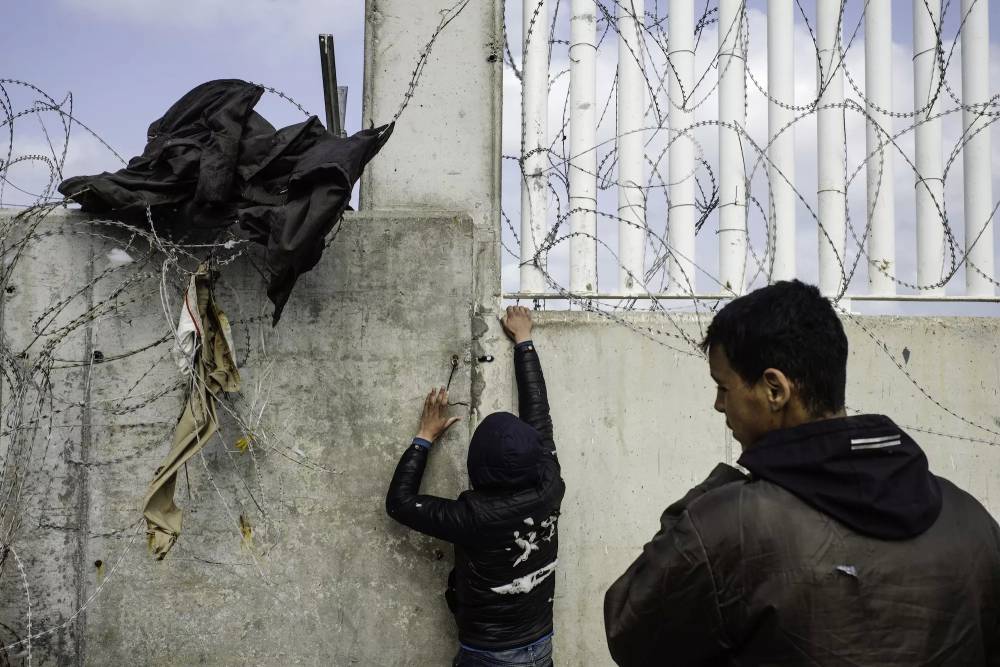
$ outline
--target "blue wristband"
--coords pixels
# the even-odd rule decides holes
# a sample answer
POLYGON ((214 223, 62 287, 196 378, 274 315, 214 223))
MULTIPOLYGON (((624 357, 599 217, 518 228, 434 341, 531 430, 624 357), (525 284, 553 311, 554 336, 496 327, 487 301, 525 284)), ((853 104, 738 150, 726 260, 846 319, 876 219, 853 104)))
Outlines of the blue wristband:
POLYGON ((426 450, 429 450, 432 444, 432 442, 420 437, 414 437, 411 444, 422 448, 426 450))

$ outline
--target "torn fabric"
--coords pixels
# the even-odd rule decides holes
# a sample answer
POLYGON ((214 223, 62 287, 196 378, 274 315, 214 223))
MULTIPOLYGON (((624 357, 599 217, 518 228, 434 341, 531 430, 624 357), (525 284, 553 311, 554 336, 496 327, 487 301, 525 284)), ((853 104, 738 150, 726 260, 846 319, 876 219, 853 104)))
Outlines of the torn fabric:
POLYGON ((203 264, 192 277, 185 295, 180 322, 185 333, 178 332, 178 345, 184 359, 188 348, 192 349, 189 370, 191 381, 187 402, 175 429, 170 452, 157 470, 145 496, 143 513, 147 523, 147 534, 150 551, 159 559, 163 559, 175 542, 181 530, 182 511, 173 503, 177 474, 181 467, 204 446, 217 430, 217 399, 220 393, 239 391, 240 377, 236 365, 229 322, 212 297, 210 272, 203 264))
POLYGON ((265 245, 269 297, 275 306, 273 319, 276 323, 299 275, 310 270, 320 259, 326 236, 348 208, 352 189, 368 162, 377 154, 393 132, 393 124, 362 131, 344 139, 330 135, 315 116, 298 124, 277 130, 253 109, 265 90, 257 85, 236 79, 210 81, 192 89, 149 126, 145 150, 118 172, 68 178, 59 185, 59 192, 79 203, 84 211, 115 216, 138 225, 146 224, 146 208, 150 206, 158 231, 178 237, 197 230, 217 230, 239 222, 239 229, 253 241, 265 245))
POLYGON ((184 375, 192 375, 202 332, 204 327, 199 312, 196 280, 192 279, 185 292, 177 327, 175 334, 175 343, 172 352, 179 371, 184 375))

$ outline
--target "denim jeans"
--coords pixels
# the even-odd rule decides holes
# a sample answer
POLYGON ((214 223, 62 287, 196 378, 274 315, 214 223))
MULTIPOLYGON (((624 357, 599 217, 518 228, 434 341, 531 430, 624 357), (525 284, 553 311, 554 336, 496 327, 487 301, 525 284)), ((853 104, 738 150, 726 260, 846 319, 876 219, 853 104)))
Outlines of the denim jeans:
POLYGON ((551 635, 528 646, 500 651, 487 651, 473 650, 461 647, 453 662, 453 667, 552 667, 553 663, 552 656, 553 651, 551 635))

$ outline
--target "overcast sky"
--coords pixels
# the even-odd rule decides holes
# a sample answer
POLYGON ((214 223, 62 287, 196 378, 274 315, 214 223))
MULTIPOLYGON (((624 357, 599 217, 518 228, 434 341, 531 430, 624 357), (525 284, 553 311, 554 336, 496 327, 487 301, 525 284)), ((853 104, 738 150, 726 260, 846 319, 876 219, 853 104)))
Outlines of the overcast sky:
MULTIPOLYGON (((1 44, 3 77, 26 79, 60 100, 68 90, 74 93, 75 113, 124 154, 132 155, 142 151, 147 125, 191 87, 215 78, 240 78, 282 89, 322 119, 324 111, 317 36, 321 31, 335 34, 340 83, 351 88, 348 100, 348 130, 359 128, 364 34, 364 2, 358 0, 13 0, 4 5, 4 38, 1 44)), ((266 99, 262 110, 277 123, 300 121, 304 117, 289 105, 266 99)))
MULTIPOLYGON (((219 78, 240 78, 280 89, 325 121, 317 34, 324 32, 335 35, 339 83, 349 87, 346 126, 350 133, 360 128, 364 36, 364 3, 360 0, 89 0, 13 0, 5 4, 3 15, 4 37, 0 45, 0 78, 21 79, 40 87, 59 102, 72 91, 74 116, 91 128, 127 159, 143 151, 148 125, 188 90, 203 82, 219 78)), ((76 127, 70 146, 64 176, 114 171, 122 166, 116 157, 76 127)), ((50 153, 36 118, 25 118, 15 124, 15 154, 50 153)), ((302 111, 268 93, 256 108, 278 127, 305 120, 302 111)), ((36 194, 47 179, 47 171, 40 163, 14 165, 10 170, 11 181, 36 194)), ((16 108, 26 108, 39 96, 16 86, 7 86, 16 108)), ((4 204, 27 203, 32 199, 7 186, 3 194, 4 204)), ((50 133, 60 131, 55 115, 45 116, 50 133)))

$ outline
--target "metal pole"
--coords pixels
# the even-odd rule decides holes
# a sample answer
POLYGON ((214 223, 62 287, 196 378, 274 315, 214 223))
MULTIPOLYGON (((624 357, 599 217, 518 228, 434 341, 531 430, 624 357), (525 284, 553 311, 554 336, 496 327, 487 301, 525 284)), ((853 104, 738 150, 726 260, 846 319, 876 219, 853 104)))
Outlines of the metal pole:
POLYGON ((335 136, 340 137, 346 136, 341 123, 339 93, 337 82, 335 55, 335 48, 333 36, 329 34, 319 34, 319 41, 320 52, 327 126, 327 130, 335 136))
POLYGON ((819 255, 819 288, 824 295, 835 295, 841 291, 843 280, 846 225, 846 179, 844 171, 846 144, 843 106, 830 106, 844 103, 843 80, 843 68, 840 62, 839 41, 840 26, 839 19, 841 3, 825 0, 817 3, 817 42, 819 62, 818 83, 821 92, 817 117, 818 179, 818 214, 820 227, 818 231, 819 255))
POLYGON ((549 34, 549 21, 548 0, 523 0, 522 149, 522 161, 523 175, 521 191, 521 291, 540 292, 547 290, 544 276, 545 256, 535 257, 544 239, 547 225, 548 191, 546 168, 548 164, 547 119, 549 34))
POLYGON ((796 235, 794 179, 795 173, 795 147, 793 130, 788 126, 794 118, 794 112, 781 104, 794 105, 794 27, 793 0, 769 0, 767 12, 767 42, 769 106, 768 110, 769 142, 768 151, 772 214, 774 218, 774 263, 771 277, 772 281, 787 280, 796 277, 796 235))
POLYGON ((619 249, 619 289, 626 293, 639 293, 643 290, 646 214, 643 187, 645 182, 644 161, 645 134, 642 130, 646 103, 646 85, 644 73, 645 50, 641 36, 645 5, 644 0, 622 0, 618 6, 619 52, 618 57, 617 118, 619 249))
POLYGON ((994 295, 994 286, 986 276, 994 278, 994 220, 987 222, 992 212, 990 117, 981 115, 990 97, 989 84, 989 0, 962 0, 962 15, 965 19, 961 34, 963 126, 966 142, 963 147, 965 236, 968 261, 966 268, 967 294, 977 296, 994 295))
POLYGON ((570 144, 569 197, 571 237, 570 242, 570 290, 578 295, 597 291, 596 238, 597 179, 596 122, 596 0, 572 0, 571 16, 570 75, 570 144))
POLYGON ((671 293, 694 292, 695 286, 694 145, 689 135, 683 133, 693 123, 694 51, 694 0, 670 0, 668 17, 669 99, 669 125, 670 129, 668 205, 668 243, 672 254, 668 267, 668 289, 671 293))
POLYGON ((744 288, 745 261, 747 246, 745 177, 741 131, 745 124, 745 60, 743 30, 744 0, 719 0, 719 115, 720 187, 719 220, 719 278, 723 288, 741 294, 744 288))
POLYGON ((870 230, 868 240, 868 264, 869 293, 884 296, 895 294, 896 284, 893 278, 897 273, 895 254, 894 179, 893 161, 895 148, 887 142, 892 133, 892 118, 877 109, 892 110, 892 18, 890 2, 869 2, 865 9, 865 94, 869 120, 867 124, 867 207, 870 230))
MULTIPOLYGON (((915 156, 916 174, 915 187, 917 234, 917 283, 921 286, 933 285, 942 279, 945 256, 944 233, 942 218, 944 207, 944 195, 941 122, 939 118, 922 122, 938 113, 940 96, 946 94, 940 87, 940 74, 937 61, 937 42, 940 19, 940 0, 913 0, 913 41, 914 101, 916 110, 921 110, 915 119, 918 124, 915 131, 915 156)), ((943 294, 945 289, 941 287, 920 290, 928 294, 943 294)))
MULTIPOLYGON (((882 295, 860 294, 841 298, 838 303, 845 306, 851 302, 914 302, 937 303, 1000 303, 1000 296, 931 296, 919 294, 913 295, 882 295)), ((590 296, 589 300, 595 302, 615 300, 630 300, 634 299, 645 300, 686 301, 727 301, 737 297, 729 293, 718 293, 706 294, 688 293, 684 294, 644 292, 640 294, 610 293, 598 293, 590 296)), ((572 295, 551 292, 547 293, 514 292, 501 294, 503 300, 565 300, 572 295)))

